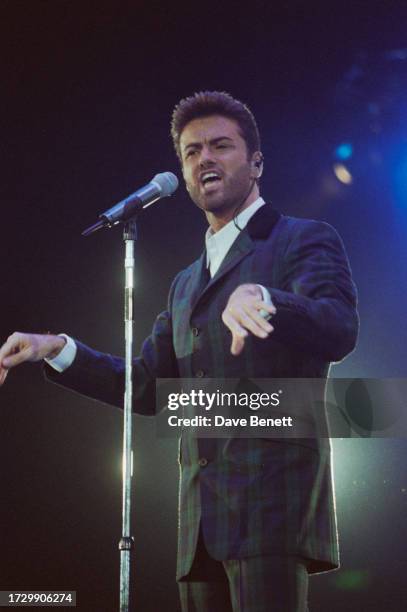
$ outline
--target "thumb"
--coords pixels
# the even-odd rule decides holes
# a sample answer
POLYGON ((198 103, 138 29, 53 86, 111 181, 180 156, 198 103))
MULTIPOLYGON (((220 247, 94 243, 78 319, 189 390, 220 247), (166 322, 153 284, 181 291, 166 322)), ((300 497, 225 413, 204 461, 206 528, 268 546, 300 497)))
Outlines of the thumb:
POLYGON ((231 351, 232 355, 236 356, 240 354, 244 348, 245 338, 247 335, 247 331, 242 329, 241 332, 237 333, 238 332, 233 332, 232 338, 231 351))

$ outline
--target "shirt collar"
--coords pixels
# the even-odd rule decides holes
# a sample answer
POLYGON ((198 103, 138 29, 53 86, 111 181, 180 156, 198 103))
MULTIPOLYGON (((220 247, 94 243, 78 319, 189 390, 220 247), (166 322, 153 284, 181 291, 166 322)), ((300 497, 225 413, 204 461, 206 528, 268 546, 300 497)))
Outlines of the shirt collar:
POLYGON ((250 219, 265 202, 261 196, 249 206, 217 232, 214 232, 210 226, 205 233, 205 239, 207 255, 207 267, 210 267, 212 276, 213 275, 231 246, 239 234, 246 226, 250 219))
POLYGON ((259 208, 265 204, 264 198, 260 197, 249 206, 240 213, 233 219, 229 222, 221 229, 217 232, 214 232, 210 225, 207 230, 205 235, 205 239, 206 243, 210 238, 214 236, 221 237, 229 232, 232 226, 236 229, 237 233, 239 233, 239 229, 236 228, 235 223, 239 226, 240 229, 244 229, 252 216, 256 213, 259 208))

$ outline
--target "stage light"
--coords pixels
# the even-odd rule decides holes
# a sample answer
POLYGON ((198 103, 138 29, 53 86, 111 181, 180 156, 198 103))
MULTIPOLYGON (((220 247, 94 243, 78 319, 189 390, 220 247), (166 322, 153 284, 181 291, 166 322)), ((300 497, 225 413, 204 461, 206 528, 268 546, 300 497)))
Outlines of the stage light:
POLYGON ((346 185, 350 185, 353 181, 353 179, 352 175, 345 165, 341 163, 335 163, 333 166, 333 170, 336 177, 340 182, 346 185))
POLYGON ((336 160, 344 161, 351 158, 353 154, 353 147, 351 143, 340 143, 335 150, 334 155, 336 160))
POLYGON ((337 588, 350 591, 353 590, 360 590, 367 589, 370 582, 370 578, 368 570, 343 570, 337 575, 336 580, 336 584, 337 588))

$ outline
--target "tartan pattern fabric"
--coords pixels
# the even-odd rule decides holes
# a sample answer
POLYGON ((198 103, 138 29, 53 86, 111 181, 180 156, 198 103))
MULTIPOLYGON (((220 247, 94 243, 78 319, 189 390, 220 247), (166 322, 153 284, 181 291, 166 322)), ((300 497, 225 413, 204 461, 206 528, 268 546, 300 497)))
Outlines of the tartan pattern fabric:
POLYGON ((308 590, 308 575, 305 560, 295 556, 260 556, 222 561, 214 561, 207 553, 200 533, 197 550, 193 566, 187 580, 183 580, 178 582, 182 612, 262 612, 266 610, 276 612, 308 612, 307 602, 308 590))
MULTIPOLYGON (((327 376, 330 363, 343 359, 355 346, 358 330, 355 289, 342 242, 333 228, 326 223, 283 216, 267 205, 259 209, 231 247, 215 276, 208 281, 205 269, 205 255, 177 275, 170 289, 168 309, 157 317, 151 336, 143 344, 141 356, 134 360, 134 411, 152 416, 155 412, 154 379, 203 376, 217 378, 322 378, 327 376), (273 319, 274 331, 265 341, 249 335, 242 353, 237 357, 230 354, 231 334, 220 318, 230 295, 242 283, 257 283, 267 287, 278 312, 273 319)), ((206 547, 213 558, 223 560, 268 554, 286 554, 301 555, 310 559, 309 572, 325 571, 337 567, 339 560, 329 441, 322 439, 197 439, 183 435, 180 444, 180 490, 178 579, 187 574, 192 565, 201 521, 206 547), (206 458, 207 464, 201 467, 199 458, 206 458)), ((78 342, 77 356, 71 367, 60 375, 45 366, 47 376, 54 381, 91 397, 121 407, 124 387, 124 359, 96 352, 78 342)))

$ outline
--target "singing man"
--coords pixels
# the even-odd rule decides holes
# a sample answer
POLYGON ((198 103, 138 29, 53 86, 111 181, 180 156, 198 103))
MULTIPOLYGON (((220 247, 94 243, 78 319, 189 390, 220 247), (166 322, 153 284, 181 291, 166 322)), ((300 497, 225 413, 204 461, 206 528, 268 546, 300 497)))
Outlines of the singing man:
MULTIPOLYGON (((223 92, 203 91, 180 101, 172 114, 171 133, 185 183, 192 202, 204 212, 208 224, 202 256, 177 274, 170 288, 167 309, 160 314, 133 365, 135 413, 154 415, 154 381, 158 378, 326 378, 331 363, 340 361, 354 349, 358 331, 355 288, 343 244, 335 230, 327 223, 284 216, 261 198, 259 182, 264 166, 256 120, 246 105, 223 92)), ((180 494, 177 574, 182 612, 306 612, 309 575, 337 569, 339 560, 329 440, 308 438, 292 439, 196 438, 185 434, 180 441, 180 494)), ((11 335, 0 350, 0 385, 4 382, 9 369, 23 362, 44 360, 47 379, 91 397, 121 407, 124 387, 124 359, 95 351, 69 336, 15 333, 11 335)))

